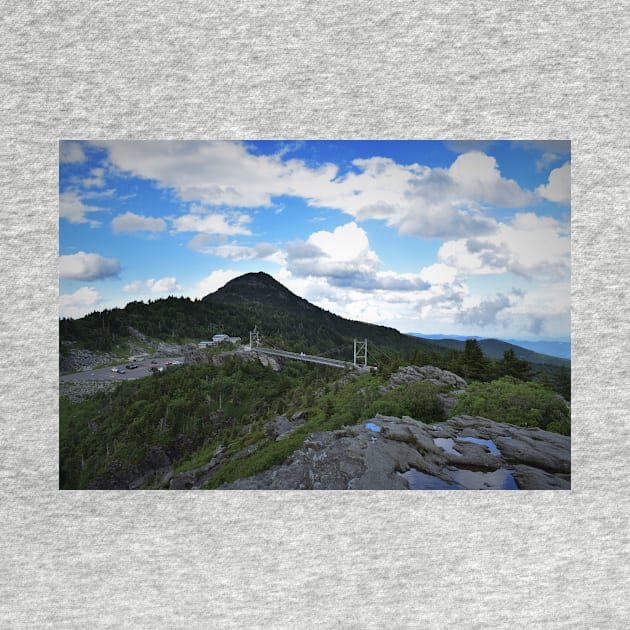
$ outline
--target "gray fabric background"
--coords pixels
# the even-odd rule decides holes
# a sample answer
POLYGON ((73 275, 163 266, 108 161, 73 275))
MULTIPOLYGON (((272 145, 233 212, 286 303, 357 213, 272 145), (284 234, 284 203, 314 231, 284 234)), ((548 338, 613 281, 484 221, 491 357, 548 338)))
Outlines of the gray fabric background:
POLYGON ((2 144, 0 156, 1 208, 0 259, 2 356, 0 362, 0 628, 628 628, 628 388, 628 157, 628 2, 445 3, 441 2, 159 2, 47 2, 2 3, 0 49, 2 144), (569 492, 268 492, 58 492, 57 249, 57 142, 59 138, 500 138, 571 139, 573 143, 573 490, 569 492))

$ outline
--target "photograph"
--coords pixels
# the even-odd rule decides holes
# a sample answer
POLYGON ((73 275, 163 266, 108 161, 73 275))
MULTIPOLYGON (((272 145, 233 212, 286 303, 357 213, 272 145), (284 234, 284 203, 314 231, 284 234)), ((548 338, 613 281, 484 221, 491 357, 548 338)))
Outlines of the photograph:
POLYGON ((571 490, 571 143, 565 140, 120 140, 63 139, 59 143, 59 486, 60 490, 571 490))

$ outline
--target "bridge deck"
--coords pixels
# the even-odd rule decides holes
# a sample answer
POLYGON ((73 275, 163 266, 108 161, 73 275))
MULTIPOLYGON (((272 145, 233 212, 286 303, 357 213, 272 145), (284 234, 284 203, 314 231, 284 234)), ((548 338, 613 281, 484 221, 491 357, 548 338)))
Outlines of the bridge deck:
POLYGON ((260 352, 266 354, 278 356, 296 360, 320 364, 343 369, 377 369, 373 366, 354 365, 354 363, 313 355, 309 355, 301 353, 295 353, 286 351, 259 347, 254 349, 255 352, 260 352))

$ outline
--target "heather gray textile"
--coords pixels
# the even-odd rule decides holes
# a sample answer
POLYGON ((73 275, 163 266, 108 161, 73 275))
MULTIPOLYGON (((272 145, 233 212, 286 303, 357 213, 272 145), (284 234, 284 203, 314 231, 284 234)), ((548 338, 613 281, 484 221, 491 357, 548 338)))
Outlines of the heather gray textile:
POLYGON ((629 340, 627 211, 628 199, 628 46, 628 2, 318 2, 42 2, 3 3, 0 67, 3 149, 0 155, 2 326, 3 355, 0 367, 1 425, 0 628, 625 628, 630 617, 628 574, 628 366, 629 340), (569 492, 58 492, 57 267, 57 142, 59 138, 570 138, 573 142, 573 490, 569 492))

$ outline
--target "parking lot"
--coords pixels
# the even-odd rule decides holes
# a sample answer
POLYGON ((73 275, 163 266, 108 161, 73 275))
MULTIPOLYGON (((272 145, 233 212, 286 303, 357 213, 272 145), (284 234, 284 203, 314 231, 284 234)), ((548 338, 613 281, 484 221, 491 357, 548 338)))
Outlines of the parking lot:
POLYGON ((109 381, 114 382, 124 380, 131 380, 146 377, 152 374, 151 368, 161 368, 166 369, 172 365, 184 364, 184 357, 168 357, 166 358, 159 358, 147 359, 137 362, 128 362, 117 365, 92 370, 88 370, 75 373, 62 375, 59 381, 66 382, 97 381, 109 381), (127 366, 134 365, 138 367, 132 368, 127 366), (115 368, 118 372, 113 371, 115 368))

